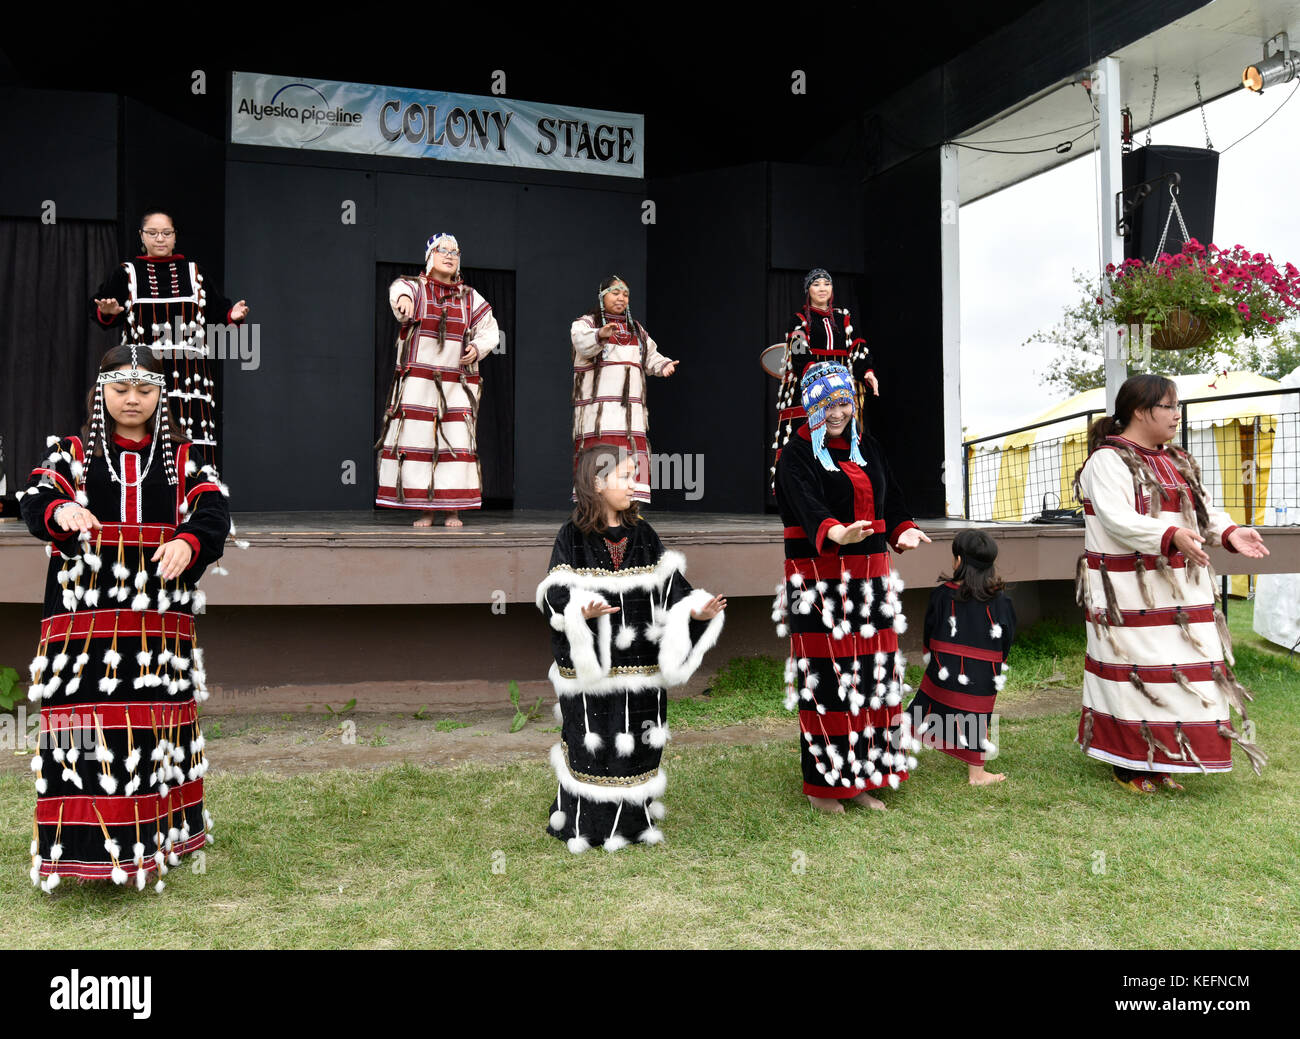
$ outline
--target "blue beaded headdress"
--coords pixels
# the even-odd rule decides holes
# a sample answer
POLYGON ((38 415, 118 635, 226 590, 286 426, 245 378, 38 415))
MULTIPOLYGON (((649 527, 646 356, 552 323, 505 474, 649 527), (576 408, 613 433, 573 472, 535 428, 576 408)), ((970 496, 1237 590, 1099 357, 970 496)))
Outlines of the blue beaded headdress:
POLYGON ((849 430, 850 460, 859 465, 866 464, 859 450, 855 391, 851 373, 844 366, 826 362, 820 362, 809 366, 801 380, 801 394, 814 454, 825 470, 835 471, 837 467, 826 446, 826 408, 835 403, 847 403, 855 407, 849 430))

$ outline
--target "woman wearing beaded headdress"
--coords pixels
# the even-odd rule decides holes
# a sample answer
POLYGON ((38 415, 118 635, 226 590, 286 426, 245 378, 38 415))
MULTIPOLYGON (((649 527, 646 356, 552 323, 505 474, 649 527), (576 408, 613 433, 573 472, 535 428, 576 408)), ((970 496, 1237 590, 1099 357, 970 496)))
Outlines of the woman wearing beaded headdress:
POLYGON ((377 505, 421 511, 413 526, 430 527, 437 512, 445 512, 447 527, 461 527, 460 511, 480 508, 482 481, 476 435, 477 419, 482 390, 478 362, 498 345, 499 331, 489 303, 461 280, 461 255, 456 237, 440 232, 427 239, 425 274, 392 282, 388 302, 403 328, 397 343, 397 362, 379 443, 377 505))
POLYGON ((772 445, 777 457, 795 429, 803 425, 805 418, 800 389, 803 373, 814 363, 835 363, 847 367, 853 375, 857 414, 860 420, 864 413, 866 387, 879 396, 879 382, 868 362, 869 349, 862 338, 854 336, 849 310, 833 306, 833 281, 825 269, 815 268, 806 273, 803 283, 805 295, 802 308, 795 314, 787 331, 784 372, 777 399, 778 418, 777 429, 772 445))
POLYGON ((601 445, 620 448, 636 460, 633 499, 646 504, 650 499, 650 473, 646 376, 670 377, 681 364, 662 355, 645 328, 630 315, 628 285, 614 274, 600 283, 596 308, 573 321, 571 329, 574 380, 572 393, 575 466, 578 454, 585 449, 601 445))
POLYGON ((1172 774, 1230 771, 1233 742, 1244 752, 1257 774, 1267 759, 1254 744, 1245 704, 1251 697, 1234 676, 1231 638, 1223 614, 1215 607, 1215 580, 1204 544, 1211 539, 1229 551, 1259 559, 1269 554, 1257 530, 1236 526, 1226 512, 1215 508, 1205 491, 1195 459, 1170 443, 1181 419, 1176 383, 1162 376, 1147 374, 1126 379, 1116 397, 1114 414, 1096 420, 1089 431, 1087 460, 1076 476, 1076 494, 1085 511, 1085 552, 1078 560, 1075 591, 1088 623, 1083 702, 1077 740, 1086 754, 1113 765, 1116 781, 1133 793, 1183 789, 1172 774), (1231 708, 1241 716, 1241 729, 1232 728, 1231 708))
POLYGON ((667 688, 685 683, 717 640, 724 622, 725 599, 691 587, 685 577, 686 560, 679 552, 666 549, 633 500, 634 459, 611 447, 594 447, 580 453, 575 474, 576 508, 556 537, 548 573, 537 589, 537 605, 551 622, 554 661, 549 674, 557 695, 556 713, 563 734, 550 753, 558 784, 547 831, 577 853, 599 845, 612 852, 632 842, 657 843, 663 836, 656 823, 664 814, 665 775, 659 767, 667 738, 667 688))
POLYGON ((900 490, 875 439, 858 428, 853 377, 845 366, 819 362, 804 371, 800 399, 807 418, 783 450, 776 468, 776 494, 785 531, 785 565, 773 612, 778 634, 791 637, 785 672, 786 707, 799 709, 804 792, 814 808, 839 813, 844 799, 876 809, 886 806, 868 791, 895 788, 907 779, 919 747, 901 703, 909 688, 903 682, 905 664, 897 639, 907 628, 901 601, 903 582, 890 565, 889 548, 901 553, 930 540, 910 518, 900 490))
POLYGON ((165 365, 143 348, 119 346, 106 353, 89 401, 90 419, 80 436, 50 437, 51 454, 34 470, 21 500, 22 515, 32 534, 51 544, 39 645, 31 666, 30 700, 40 705, 40 746, 32 761, 37 797, 31 848, 31 880, 49 892, 65 877, 164 888, 161 876, 185 854, 210 842, 211 817, 204 805, 203 777, 208 765, 196 705, 207 698, 204 657, 195 640, 195 615, 204 611, 205 595, 197 586, 204 570, 221 556, 230 525, 225 488, 210 465, 200 469, 190 457, 191 445, 173 422, 165 397, 165 365))
POLYGON ((121 263, 97 289, 91 304, 91 318, 103 327, 121 327, 121 344, 148 345, 163 362, 168 379, 167 398, 181 430, 189 437, 196 461, 217 462, 218 414, 211 361, 217 345, 209 327, 213 324, 234 325, 245 321, 250 310, 245 300, 233 302, 224 298, 195 262, 176 252, 177 237, 174 221, 166 211, 148 210, 143 216, 139 233, 143 254, 121 263))

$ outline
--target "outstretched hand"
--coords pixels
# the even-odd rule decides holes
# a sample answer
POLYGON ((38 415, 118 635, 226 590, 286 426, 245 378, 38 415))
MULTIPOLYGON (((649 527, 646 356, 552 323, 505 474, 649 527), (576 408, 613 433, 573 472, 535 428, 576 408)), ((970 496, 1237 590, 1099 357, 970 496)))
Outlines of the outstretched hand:
POLYGON ((1195 563, 1202 566, 1208 566, 1210 561, 1208 555, 1201 547, 1205 540, 1200 534, 1188 528, 1179 527, 1172 539, 1172 544, 1190 560, 1195 563))
POLYGON ((867 372, 863 380, 871 386, 874 396, 879 396, 879 383, 877 378, 873 372, 867 372))
POLYGON ((865 539, 871 532, 871 524, 863 519, 848 525, 838 524, 830 528, 827 533, 827 537, 841 545, 855 544, 865 539))
POLYGON ((105 316, 114 316, 123 312, 124 308, 115 298, 94 299, 99 312, 105 316))
POLYGON ((726 598, 716 594, 702 607, 697 611, 692 609, 691 616, 698 621, 704 621, 711 620, 724 611, 727 605, 726 598))
POLYGON ((680 363, 680 361, 668 361, 661 369, 660 376, 667 377, 673 375, 675 371, 680 363))
POLYGON ((922 543, 933 543, 931 539, 918 528, 914 527, 906 530, 899 536, 896 543, 899 552, 916 548, 922 543))
POLYGON ((1262 537, 1256 529, 1247 527, 1238 527, 1229 536, 1227 540, 1239 553, 1249 558, 1261 558, 1266 557, 1271 554, 1264 544, 1262 537))
POLYGON ((151 558, 151 562, 159 562, 158 576, 165 580, 173 580, 190 567, 193 556, 192 548, 185 540, 177 539, 158 546, 151 558))
POLYGON ((582 613, 584 619, 590 620, 600 616, 607 615, 619 612, 619 608, 609 605, 598 600, 592 600, 588 605, 583 608, 582 613))

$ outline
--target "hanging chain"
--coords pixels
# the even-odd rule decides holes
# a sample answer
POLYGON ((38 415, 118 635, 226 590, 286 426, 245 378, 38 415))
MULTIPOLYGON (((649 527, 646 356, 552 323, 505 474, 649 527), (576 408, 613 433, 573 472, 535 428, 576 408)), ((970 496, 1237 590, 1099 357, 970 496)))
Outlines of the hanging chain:
POLYGON ((1149 116, 1144 146, 1149 146, 1151 143, 1151 132, 1154 121, 1159 75, 1158 77, 1158 67, 1153 73, 1153 86, 1149 116))
POLYGON ((1210 137, 1204 104, 1198 75, 1194 82, 1201 116, 1205 132, 1206 146, 1206 150, 1213 150, 1213 146, 1210 137))
POLYGON ((1158 246, 1152 258, 1153 262, 1163 252, 1172 219, 1176 214, 1184 245, 1191 239, 1176 198, 1177 190, 1174 184, 1170 184, 1169 189, 1171 200, 1170 208, 1158 246))

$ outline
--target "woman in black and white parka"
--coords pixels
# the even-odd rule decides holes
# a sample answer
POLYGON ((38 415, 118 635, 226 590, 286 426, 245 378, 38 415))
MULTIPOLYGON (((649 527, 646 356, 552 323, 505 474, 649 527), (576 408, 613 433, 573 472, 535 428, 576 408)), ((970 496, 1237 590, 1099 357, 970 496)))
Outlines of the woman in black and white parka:
POLYGON ((575 473, 576 510, 557 535, 547 576, 538 586, 536 602, 551 624, 554 659, 549 675, 558 696, 557 715, 562 724, 562 737, 549 754, 558 782, 547 831, 577 853, 599 845, 612 852, 632 842, 658 843, 664 836, 655 823, 665 815, 661 801, 667 780, 659 765, 667 738, 667 688, 686 683, 720 635, 726 599, 692 587, 685 579, 685 558, 678 551, 666 550, 651 525, 639 516, 632 494, 635 460, 607 446, 581 451, 575 473))

